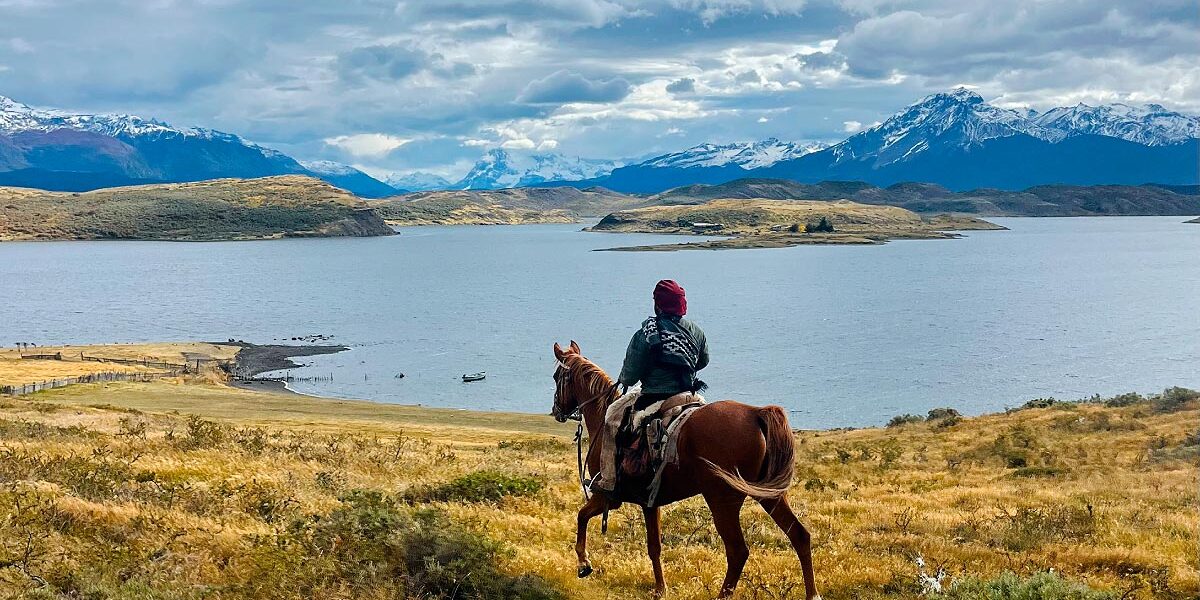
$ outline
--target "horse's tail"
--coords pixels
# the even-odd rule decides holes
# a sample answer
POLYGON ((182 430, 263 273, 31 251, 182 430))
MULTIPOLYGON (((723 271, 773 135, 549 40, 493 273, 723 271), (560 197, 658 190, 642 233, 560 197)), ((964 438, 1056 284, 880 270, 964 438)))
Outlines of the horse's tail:
POLYGON ((766 443, 766 450, 761 478, 753 482, 747 481, 740 473, 726 470, 706 459, 708 465, 712 472, 733 488, 751 497, 758 499, 778 498, 784 496, 792 483, 795 467, 795 441, 784 410, 778 406, 767 406, 756 410, 766 443))

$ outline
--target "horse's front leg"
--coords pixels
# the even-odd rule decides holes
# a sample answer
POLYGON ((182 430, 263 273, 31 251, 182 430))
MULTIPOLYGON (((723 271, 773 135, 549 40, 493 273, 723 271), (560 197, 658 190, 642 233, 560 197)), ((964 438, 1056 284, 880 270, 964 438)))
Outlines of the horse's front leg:
POLYGON ((577 575, 581 578, 586 577, 591 574, 593 570, 587 555, 586 540, 588 523, 590 519, 603 512, 607 505, 607 500, 603 494, 594 494, 579 510, 577 518, 577 537, 575 547, 577 558, 577 575))
POLYGON ((651 561, 655 581, 654 598, 661 598, 665 592, 665 581, 662 568, 661 559, 662 537, 660 515, 660 507, 643 508, 647 535, 647 544, 648 554, 651 561))

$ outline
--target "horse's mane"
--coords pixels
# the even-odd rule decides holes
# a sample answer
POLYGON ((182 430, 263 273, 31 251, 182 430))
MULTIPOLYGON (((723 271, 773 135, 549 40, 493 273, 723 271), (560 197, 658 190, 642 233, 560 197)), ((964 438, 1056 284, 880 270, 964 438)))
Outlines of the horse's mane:
POLYGON ((615 393, 613 380, 603 369, 580 354, 575 353, 567 356, 564 364, 578 375, 579 386, 584 398, 602 398, 601 402, 606 406, 612 401, 612 397, 615 393))

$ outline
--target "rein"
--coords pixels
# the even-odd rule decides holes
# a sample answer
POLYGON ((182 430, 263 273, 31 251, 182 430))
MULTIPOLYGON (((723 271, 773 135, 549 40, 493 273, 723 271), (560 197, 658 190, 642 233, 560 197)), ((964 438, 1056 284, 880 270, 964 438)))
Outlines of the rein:
MULTIPOLYGON (((590 500, 588 481, 585 475, 585 462, 582 444, 584 426, 582 410, 586 406, 602 399, 616 391, 619 384, 614 382, 611 387, 600 392, 585 402, 579 403, 567 419, 577 421, 578 425, 574 440, 577 448, 577 467, 578 479, 585 502, 590 500)), ((588 450, 586 455, 589 460, 596 443, 596 438, 589 438, 588 450)), ((601 427, 605 426, 602 421, 601 427)))

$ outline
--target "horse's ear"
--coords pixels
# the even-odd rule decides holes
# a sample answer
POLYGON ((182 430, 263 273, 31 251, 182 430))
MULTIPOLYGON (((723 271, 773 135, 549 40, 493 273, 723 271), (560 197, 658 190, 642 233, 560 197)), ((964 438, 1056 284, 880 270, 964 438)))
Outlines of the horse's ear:
POLYGON ((555 342, 553 349, 556 358, 561 362, 565 356, 565 352, 559 344, 559 343, 555 342))
POLYGON ((581 354, 581 350, 578 344, 574 340, 570 340, 570 348, 573 353, 577 354, 581 354))

